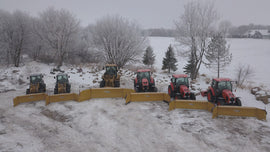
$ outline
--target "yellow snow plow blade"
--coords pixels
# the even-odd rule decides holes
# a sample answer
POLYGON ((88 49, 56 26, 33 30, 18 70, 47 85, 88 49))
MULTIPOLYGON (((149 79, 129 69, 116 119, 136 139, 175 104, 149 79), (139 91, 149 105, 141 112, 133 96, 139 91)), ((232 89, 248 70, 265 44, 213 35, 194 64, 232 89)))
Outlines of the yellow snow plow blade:
POLYGON ((53 102, 69 101, 71 100, 76 101, 77 101, 78 97, 79 96, 75 93, 68 93, 66 94, 60 94, 49 96, 47 96, 46 101, 46 105, 47 105, 53 102))
POLYGON ((81 92, 80 93, 78 97, 78 101, 83 101, 88 100, 92 98, 126 98, 126 96, 135 91, 132 89, 116 88, 91 88, 93 89, 88 89, 81 92))
POLYGON ((151 93, 147 92, 149 93, 132 93, 128 94, 127 98, 126 99, 126 104, 130 103, 128 102, 133 102, 148 101, 163 101, 170 102, 170 96, 166 93, 151 93))
POLYGON ((212 108, 213 110, 214 104, 211 103, 206 101, 202 101, 186 100, 175 100, 171 102, 170 102, 169 106, 169 110, 172 110, 177 108, 184 109, 199 109, 206 110, 210 112, 211 112, 212 108))
POLYGON ((253 117, 255 117, 260 120, 266 120, 266 116, 267 112, 265 110, 252 107, 247 107, 229 106, 218 106, 213 109, 213 113, 212 118, 214 118, 220 115, 235 116, 253 117))
POLYGON ((14 107, 21 103, 36 101, 46 100, 47 94, 43 93, 38 93, 36 94, 31 94, 22 96, 18 96, 13 99, 14 107))

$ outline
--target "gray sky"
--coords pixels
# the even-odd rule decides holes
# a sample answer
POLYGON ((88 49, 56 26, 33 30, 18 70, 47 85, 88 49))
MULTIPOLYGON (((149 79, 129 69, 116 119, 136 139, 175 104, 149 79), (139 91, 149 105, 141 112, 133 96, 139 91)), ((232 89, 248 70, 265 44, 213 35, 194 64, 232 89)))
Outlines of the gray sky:
MULTIPOLYGON (((160 27, 167 28, 174 28, 174 22, 183 12, 183 5, 190 0, 0 0, 0 9, 11 11, 18 9, 26 12, 34 16, 38 15, 38 13, 51 6, 57 8, 62 8, 67 9, 73 13, 80 20, 82 25, 85 26, 91 23, 95 23, 96 20, 108 14, 117 14, 137 22, 143 28, 156 28, 160 27)), ((270 25, 270 0, 214 0, 216 8, 218 11, 222 19, 231 21, 233 25, 239 25, 252 23, 257 24, 270 25)))

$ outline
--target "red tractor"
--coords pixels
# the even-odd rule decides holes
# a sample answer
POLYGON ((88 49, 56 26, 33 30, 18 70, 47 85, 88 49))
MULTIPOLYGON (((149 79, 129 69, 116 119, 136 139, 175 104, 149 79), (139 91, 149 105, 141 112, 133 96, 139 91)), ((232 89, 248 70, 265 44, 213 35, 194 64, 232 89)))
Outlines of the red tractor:
POLYGON ((151 70, 149 69, 139 69, 141 70, 137 70, 137 76, 134 81, 134 88, 136 92, 157 92, 157 89, 155 85, 155 81, 151 76, 151 70))
POLYGON ((240 100, 238 96, 237 98, 232 92, 232 82, 230 79, 226 78, 215 78, 214 80, 213 78, 211 85, 208 90, 207 92, 202 92, 202 95, 205 96, 207 95, 207 98, 209 102, 212 102, 218 105, 229 105, 240 106, 242 105, 240 100))
POLYGON ((196 97, 194 93, 189 91, 189 83, 188 76, 185 74, 180 74, 176 75, 172 75, 171 81, 169 86, 168 87, 168 93, 170 97, 177 99, 185 99, 196 100, 196 97))

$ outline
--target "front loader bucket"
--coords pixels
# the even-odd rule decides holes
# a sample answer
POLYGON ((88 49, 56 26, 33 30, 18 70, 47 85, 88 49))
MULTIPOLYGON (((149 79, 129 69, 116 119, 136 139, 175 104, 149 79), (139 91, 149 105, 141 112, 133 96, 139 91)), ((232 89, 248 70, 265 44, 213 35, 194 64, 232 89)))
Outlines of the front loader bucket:
POLYGON ((170 102, 169 106, 169 110, 172 110, 177 108, 184 109, 199 109, 206 110, 210 112, 211 112, 214 107, 214 104, 211 103, 206 101, 202 101, 186 100, 175 100, 171 102, 170 102))
POLYGON ((14 107, 21 103, 36 101, 46 100, 47 94, 43 93, 38 93, 36 94, 31 94, 22 96, 18 96, 13 99, 14 107))
POLYGON ((212 118, 215 118, 220 115, 235 116, 253 117, 255 117, 260 120, 266 120, 266 116, 267 112, 264 110, 252 107, 248 107, 230 106, 218 106, 213 109, 213 113, 212 118))
POLYGON ((78 97, 78 101, 83 101, 88 100, 92 98, 126 98, 126 96, 135 91, 132 89, 116 88, 91 88, 93 89, 88 89, 81 92, 80 93, 78 97))
POLYGON ((69 101, 71 100, 76 101, 77 101, 78 97, 78 95, 74 93, 68 93, 66 94, 56 94, 58 95, 47 96, 46 101, 46 105, 47 105, 53 102, 69 101))
POLYGON ((134 102, 149 101, 161 101, 170 102, 170 96, 166 93, 151 93, 147 92, 149 93, 132 93, 128 94, 128 95, 126 99, 126 104, 128 104, 130 102, 134 102))

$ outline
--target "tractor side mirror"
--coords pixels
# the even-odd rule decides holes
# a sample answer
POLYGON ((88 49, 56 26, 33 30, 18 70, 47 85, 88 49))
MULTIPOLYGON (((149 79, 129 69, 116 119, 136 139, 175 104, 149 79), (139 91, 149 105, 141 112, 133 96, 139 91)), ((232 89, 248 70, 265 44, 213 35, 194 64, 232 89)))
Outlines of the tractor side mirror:
POLYGON ((43 78, 45 76, 42 75, 41 77, 43 78))
POLYGON ((70 78, 70 76, 67 77, 70 78))
POLYGON ((102 70, 104 70, 106 68, 103 66, 102 70))
POLYGON ((171 82, 173 82, 173 78, 171 78, 171 82))
POLYGON ((29 77, 26 78, 29 79, 29 77))
POLYGON ((54 80, 56 78, 54 75, 54 80))

